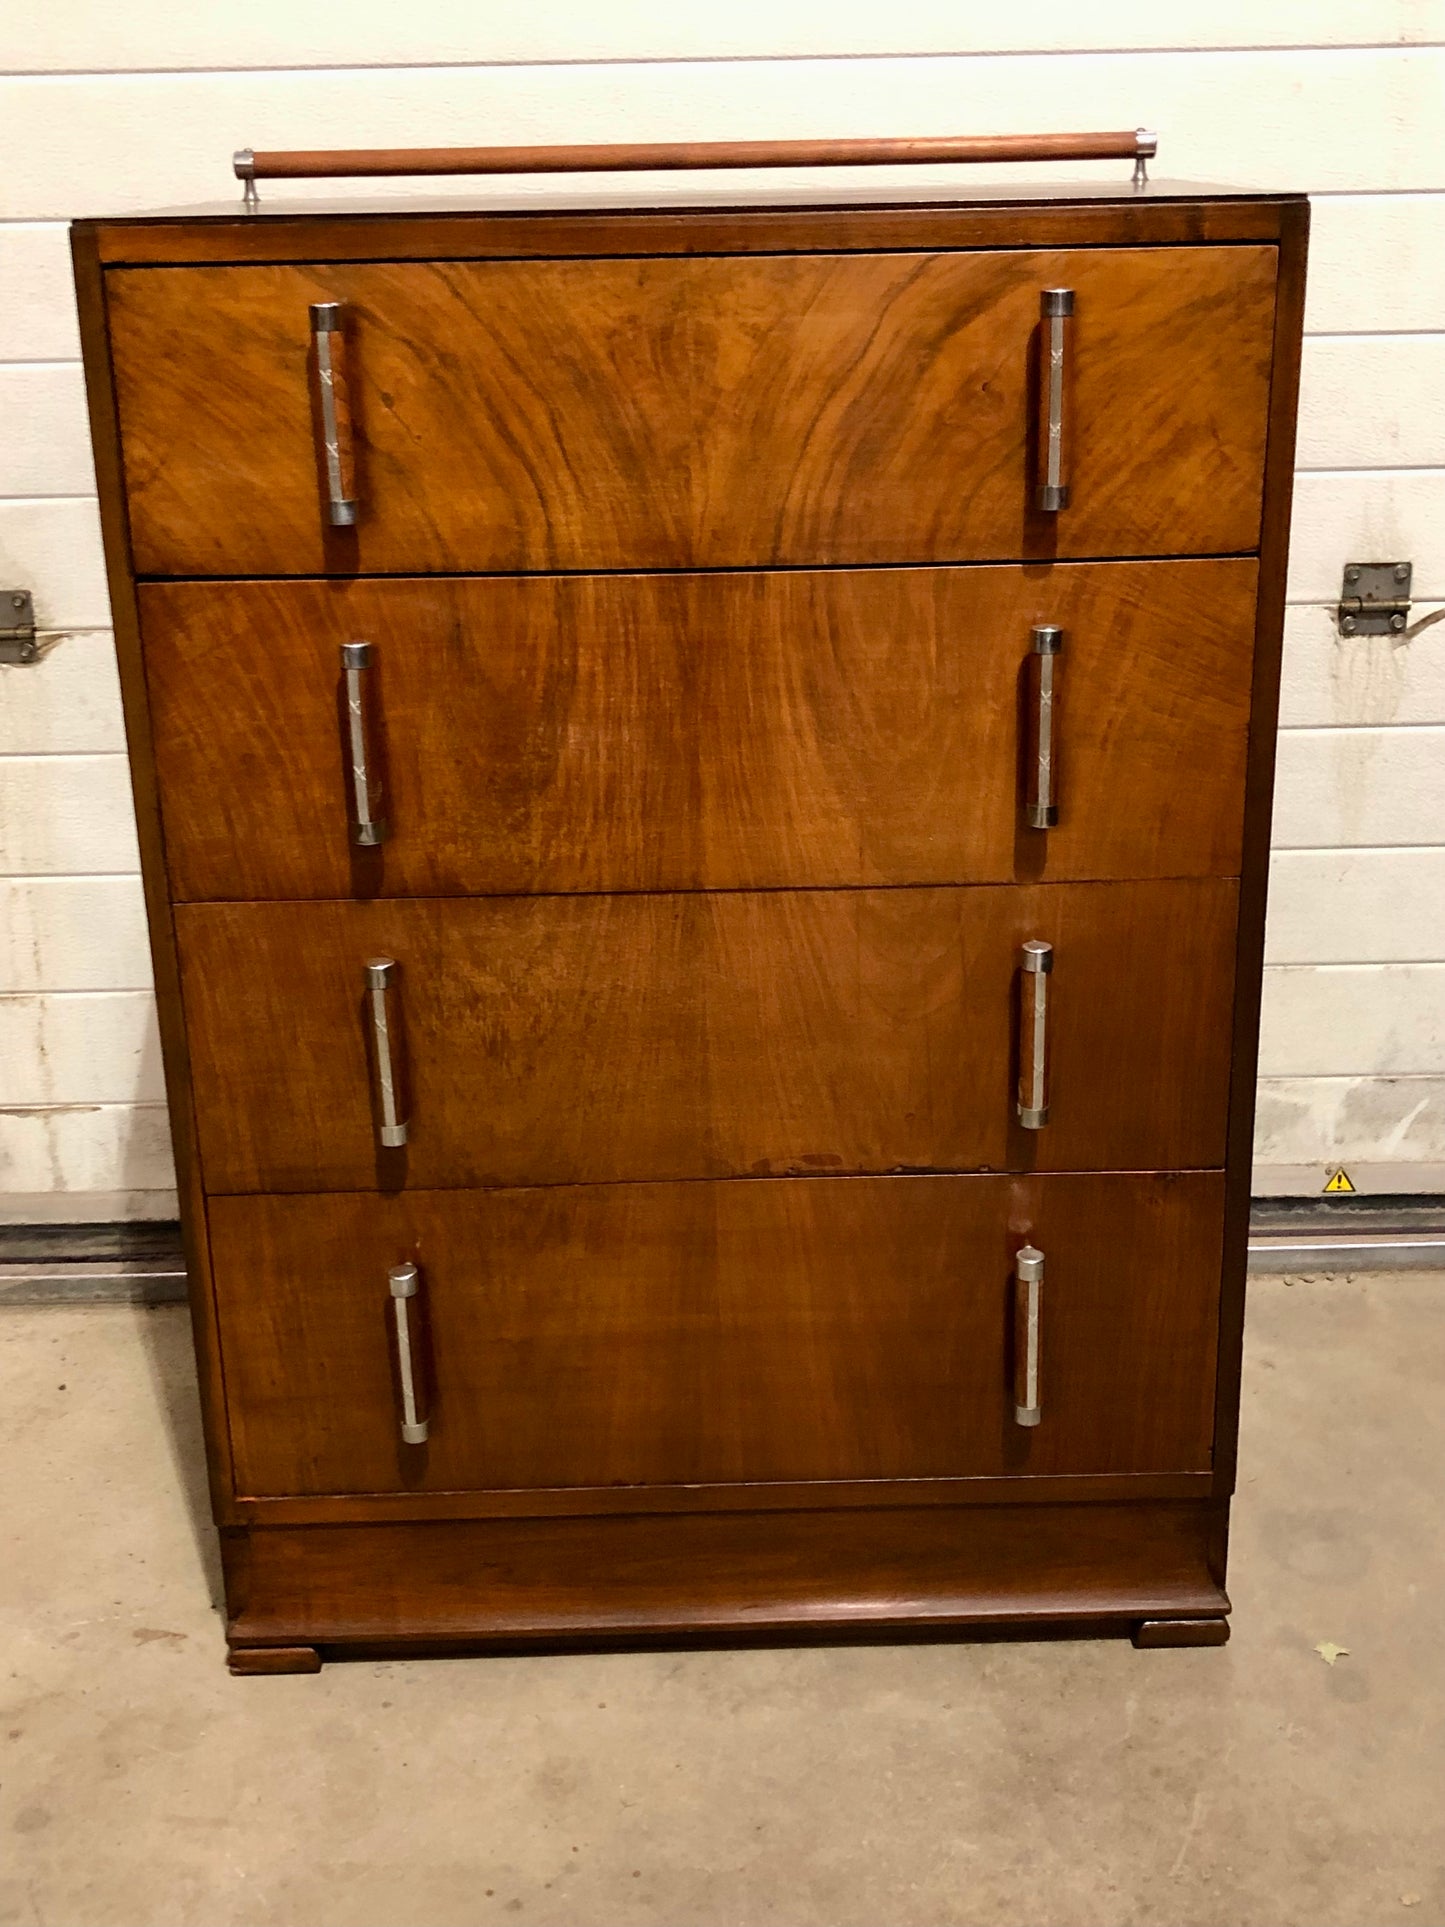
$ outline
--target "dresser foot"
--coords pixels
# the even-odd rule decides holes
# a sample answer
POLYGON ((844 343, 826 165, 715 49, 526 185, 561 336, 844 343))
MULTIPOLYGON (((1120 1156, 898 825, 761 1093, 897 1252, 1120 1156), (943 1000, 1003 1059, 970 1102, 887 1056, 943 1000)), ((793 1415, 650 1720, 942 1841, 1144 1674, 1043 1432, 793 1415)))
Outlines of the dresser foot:
POLYGON ((1149 1619, 1138 1622, 1133 1633, 1133 1645, 1140 1649, 1199 1646, 1216 1647, 1226 1644, 1230 1635, 1229 1621, 1224 1616, 1190 1619, 1149 1619))
POLYGON ((228 1651, 228 1669, 233 1676, 245 1677, 284 1674, 307 1674, 320 1672, 322 1662, 318 1650, 312 1646, 271 1647, 234 1645, 228 1651))

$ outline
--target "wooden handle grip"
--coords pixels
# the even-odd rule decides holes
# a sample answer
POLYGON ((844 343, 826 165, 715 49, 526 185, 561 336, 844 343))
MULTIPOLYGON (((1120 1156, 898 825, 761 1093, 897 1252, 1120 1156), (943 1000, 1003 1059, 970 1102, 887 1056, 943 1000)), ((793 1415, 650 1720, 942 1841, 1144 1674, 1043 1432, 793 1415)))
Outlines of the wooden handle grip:
POLYGON ((1125 132, 879 139, 644 144, 436 149, 238 152, 233 159, 237 178, 250 182, 265 179, 473 175, 919 164, 1066 161, 1117 159, 1144 161, 1157 152, 1157 136, 1143 129, 1125 132))

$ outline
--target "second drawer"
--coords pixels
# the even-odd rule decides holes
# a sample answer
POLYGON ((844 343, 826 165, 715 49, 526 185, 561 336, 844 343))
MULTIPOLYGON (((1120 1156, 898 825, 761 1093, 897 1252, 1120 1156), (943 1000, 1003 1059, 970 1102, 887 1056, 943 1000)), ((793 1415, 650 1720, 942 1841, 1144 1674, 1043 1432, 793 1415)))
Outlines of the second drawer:
POLYGON ((1229 1075, 1236 889, 1224 880, 1170 882, 244 905, 179 905, 176 915, 203 1172, 211 1192, 458 1186, 904 1170, 1191 1168, 1222 1165, 1229 1075), (1042 1129, 1019 1121, 1020 1098, 1049 1104, 1042 1129))
POLYGON ((779 887, 1237 874, 1253 649, 1255 563, 1217 560, 713 575, 149 584, 139 592, 169 866, 177 898, 207 900, 548 891, 779 887), (1031 822, 1030 802, 1054 814, 1049 828, 1031 822), (342 652, 363 649, 348 680, 342 652))

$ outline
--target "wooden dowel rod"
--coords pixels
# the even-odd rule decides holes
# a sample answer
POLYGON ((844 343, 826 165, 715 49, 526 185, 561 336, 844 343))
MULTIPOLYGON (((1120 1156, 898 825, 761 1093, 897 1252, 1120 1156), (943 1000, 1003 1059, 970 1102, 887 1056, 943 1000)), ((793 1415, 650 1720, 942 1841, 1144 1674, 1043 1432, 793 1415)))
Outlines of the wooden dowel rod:
POLYGON ((1148 159, 1157 151, 1155 135, 1139 130, 1126 132, 879 139, 426 149, 259 152, 244 149, 235 156, 235 172, 240 179, 321 178, 559 173, 1065 160, 1148 159))

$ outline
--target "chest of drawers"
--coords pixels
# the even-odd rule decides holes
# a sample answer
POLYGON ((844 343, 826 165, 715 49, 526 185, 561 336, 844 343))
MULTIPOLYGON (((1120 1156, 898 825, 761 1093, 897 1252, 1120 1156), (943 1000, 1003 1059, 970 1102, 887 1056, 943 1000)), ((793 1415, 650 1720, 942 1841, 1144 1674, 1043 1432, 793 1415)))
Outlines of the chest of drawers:
POLYGON ((1223 1638, 1272 758, 1307 212, 1295 197, 1060 189, 976 199, 543 210, 225 213, 76 224, 78 289, 235 1671, 305 1670, 342 1651, 1069 1622, 1167 1644, 1223 1638))

